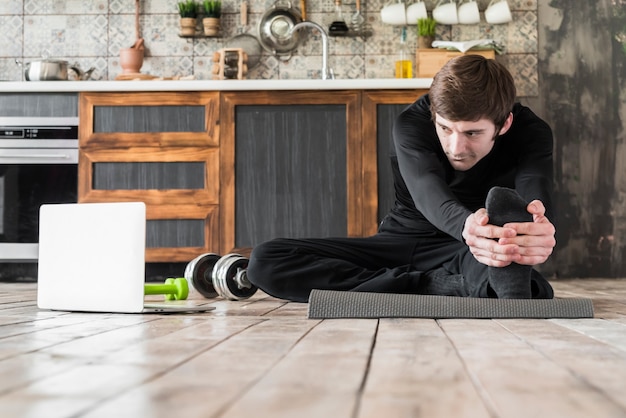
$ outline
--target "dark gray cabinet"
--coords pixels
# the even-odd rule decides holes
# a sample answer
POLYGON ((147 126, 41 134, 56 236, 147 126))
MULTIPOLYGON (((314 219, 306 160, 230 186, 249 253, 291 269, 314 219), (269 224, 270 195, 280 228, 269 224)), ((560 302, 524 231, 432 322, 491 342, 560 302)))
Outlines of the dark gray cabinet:
POLYGON ((5 117, 74 117, 78 116, 78 93, 0 93, 0 116, 5 117))
POLYGON ((235 108, 235 235, 236 247, 250 247, 274 237, 318 237, 347 235, 347 180, 346 165, 347 151, 346 108, 344 104, 318 105, 240 105, 235 108))
POLYGON ((392 125, 396 115, 425 91, 421 90, 397 91, 317 91, 235 92, 222 94, 220 115, 222 136, 220 141, 222 173, 220 206, 222 225, 221 245, 235 249, 249 248, 263 241, 278 237, 366 236, 375 233, 380 220, 395 203, 389 155, 392 125), (234 167, 233 173, 228 173, 229 167, 234 167))

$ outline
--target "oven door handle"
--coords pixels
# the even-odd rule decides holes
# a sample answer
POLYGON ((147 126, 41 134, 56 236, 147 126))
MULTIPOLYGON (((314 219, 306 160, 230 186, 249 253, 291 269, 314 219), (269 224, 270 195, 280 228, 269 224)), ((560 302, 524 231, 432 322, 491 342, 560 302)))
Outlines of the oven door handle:
POLYGON ((0 159, 4 158, 11 159, 21 159, 30 158, 38 160, 62 159, 72 159, 72 155, 68 154, 0 154, 0 159))
POLYGON ((78 149, 25 150, 20 150, 0 149, 0 164, 78 164, 78 149))

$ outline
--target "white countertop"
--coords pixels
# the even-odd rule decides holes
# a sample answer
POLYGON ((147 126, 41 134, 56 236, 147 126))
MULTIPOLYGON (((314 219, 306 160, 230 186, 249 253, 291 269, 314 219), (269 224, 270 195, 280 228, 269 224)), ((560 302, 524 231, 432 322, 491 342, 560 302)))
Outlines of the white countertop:
POLYGON ((86 91, 90 92, 133 91, 224 91, 311 90, 368 90, 401 89, 428 89, 432 82, 431 78, 394 79, 351 79, 317 80, 304 79, 298 80, 157 80, 135 81, 66 81, 0 82, 0 93, 5 92, 77 92, 86 91))

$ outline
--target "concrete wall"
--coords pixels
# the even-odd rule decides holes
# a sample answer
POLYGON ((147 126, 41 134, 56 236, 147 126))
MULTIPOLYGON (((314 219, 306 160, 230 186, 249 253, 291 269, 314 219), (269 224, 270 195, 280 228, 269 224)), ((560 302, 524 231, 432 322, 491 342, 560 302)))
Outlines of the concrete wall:
POLYGON ((539 96, 526 101, 553 127, 555 139, 555 165, 558 219, 557 250, 550 264, 544 271, 558 277, 626 277, 626 149, 625 145, 626 93, 626 0, 538 0, 538 50, 539 96))

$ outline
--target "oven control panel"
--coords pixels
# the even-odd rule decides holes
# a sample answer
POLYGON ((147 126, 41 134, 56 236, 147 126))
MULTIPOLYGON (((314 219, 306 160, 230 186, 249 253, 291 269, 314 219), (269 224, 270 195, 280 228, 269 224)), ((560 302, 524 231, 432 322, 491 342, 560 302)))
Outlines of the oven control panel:
POLYGON ((78 148, 78 117, 0 117, 0 150, 4 148, 16 149, 17 148, 43 148, 47 149, 52 148, 78 148))

